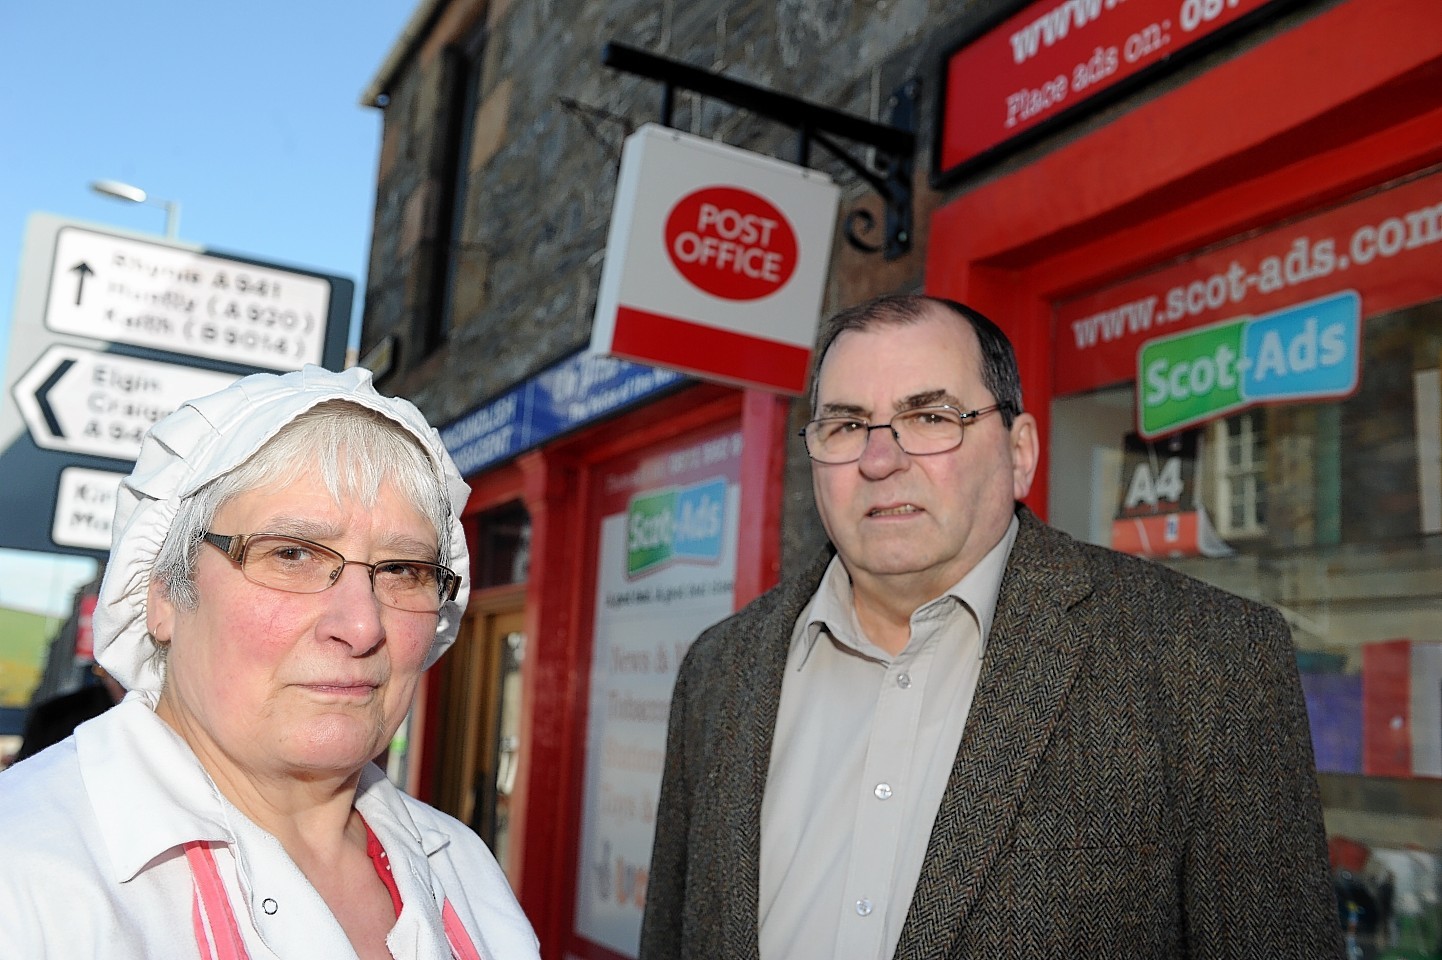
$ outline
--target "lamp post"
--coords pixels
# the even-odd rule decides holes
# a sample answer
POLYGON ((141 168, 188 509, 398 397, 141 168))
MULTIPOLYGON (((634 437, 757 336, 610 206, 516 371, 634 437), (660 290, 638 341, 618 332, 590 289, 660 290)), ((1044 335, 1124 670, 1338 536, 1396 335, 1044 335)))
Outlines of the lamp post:
POLYGON ((165 236, 170 239, 178 238, 180 202, 150 197, 145 190, 127 183, 113 180, 97 180, 90 183, 91 189, 97 193, 125 201, 162 207, 165 212, 165 236))

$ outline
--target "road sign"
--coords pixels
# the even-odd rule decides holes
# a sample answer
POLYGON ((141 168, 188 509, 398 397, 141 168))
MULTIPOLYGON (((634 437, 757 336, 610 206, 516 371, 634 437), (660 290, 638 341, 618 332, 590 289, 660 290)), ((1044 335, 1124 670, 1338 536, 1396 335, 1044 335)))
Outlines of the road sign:
POLYGON ((46 328, 56 332, 253 365, 276 370, 296 370, 306 363, 321 363, 331 292, 331 283, 316 277, 204 254, 192 250, 65 225, 57 233, 43 322, 46 328))
POLYGON ((60 472, 50 536, 54 544, 103 551, 109 550, 115 501, 120 483, 126 474, 78 467, 65 467, 60 472))
POLYGON ((101 557, 108 548, 114 486, 138 453, 141 437, 151 424, 186 400, 218 390, 240 376, 262 370, 290 371, 312 362, 337 371, 344 361, 354 288, 350 279, 205 249, 191 244, 35 212, 28 220, 5 359, 5 390, 0 395, 0 547, 101 557))
POLYGON ((237 376, 184 366, 54 345, 14 385, 15 400, 36 444, 43 448, 133 461, 139 455, 141 439, 148 428, 190 399, 218 391, 233 382, 237 376))

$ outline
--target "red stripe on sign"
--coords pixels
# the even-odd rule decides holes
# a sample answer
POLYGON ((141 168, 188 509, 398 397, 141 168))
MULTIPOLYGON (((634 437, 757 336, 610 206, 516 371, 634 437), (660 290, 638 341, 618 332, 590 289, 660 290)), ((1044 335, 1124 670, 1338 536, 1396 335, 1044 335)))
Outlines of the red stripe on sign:
POLYGON ((773 389, 796 395, 804 394, 811 351, 801 347, 622 306, 618 307, 611 347, 612 352, 637 360, 680 369, 703 376, 773 389))

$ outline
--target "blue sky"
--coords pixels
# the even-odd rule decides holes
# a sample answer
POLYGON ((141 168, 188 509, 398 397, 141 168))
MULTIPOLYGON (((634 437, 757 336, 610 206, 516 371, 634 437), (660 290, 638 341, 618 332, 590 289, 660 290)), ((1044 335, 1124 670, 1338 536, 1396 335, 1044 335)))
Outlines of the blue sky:
MULTIPOLYGON (((166 215, 159 207, 126 203, 95 194, 87 186, 95 179, 122 180, 180 204, 180 238, 214 248, 355 279, 358 319, 370 238, 381 113, 358 102, 416 7, 417 0, 256 0, 228 5, 160 0, 125 4, 95 0, 0 0, 0 276, 0 373, 4 356, 27 217, 34 211, 161 235, 166 215)), ((0 550, 0 605, 50 611, 66 605, 73 586, 93 576, 92 562, 0 550)))

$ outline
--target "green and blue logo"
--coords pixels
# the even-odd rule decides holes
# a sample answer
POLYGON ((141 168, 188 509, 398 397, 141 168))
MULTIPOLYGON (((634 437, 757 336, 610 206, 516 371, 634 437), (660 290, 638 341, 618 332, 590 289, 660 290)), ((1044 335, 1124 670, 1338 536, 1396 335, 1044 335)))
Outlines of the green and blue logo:
POLYGON ((634 497, 629 504, 627 527, 627 578, 634 578, 676 562, 713 563, 720 561, 725 526, 726 480, 720 477, 687 487, 674 487, 653 491, 634 497))
POLYGON ((1240 318, 1145 343, 1138 352, 1137 409, 1138 432, 1145 438, 1154 438, 1253 404, 1331 398, 1349 395, 1357 388, 1360 364, 1360 296, 1350 290, 1254 318, 1240 318))

